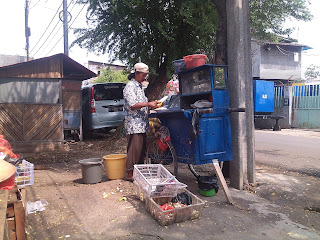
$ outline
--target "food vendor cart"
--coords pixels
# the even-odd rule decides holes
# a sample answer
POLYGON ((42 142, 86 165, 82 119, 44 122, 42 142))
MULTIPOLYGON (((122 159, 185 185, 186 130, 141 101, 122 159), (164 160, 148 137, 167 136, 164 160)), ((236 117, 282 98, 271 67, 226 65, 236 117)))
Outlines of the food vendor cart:
MULTIPOLYGON (((150 117, 156 117, 160 119, 162 125, 169 129, 171 141, 169 145, 171 151, 172 145, 174 150, 172 155, 176 154, 174 161, 175 169, 174 173, 176 176, 178 171, 177 162, 195 165, 205 164, 215 162, 228 161, 232 160, 231 126, 230 121, 230 113, 234 111, 244 111, 244 109, 229 109, 229 98, 227 80, 227 66, 208 64, 179 72, 180 107, 170 109, 159 110, 150 117)), ((218 165, 220 176, 224 179, 218 165)))

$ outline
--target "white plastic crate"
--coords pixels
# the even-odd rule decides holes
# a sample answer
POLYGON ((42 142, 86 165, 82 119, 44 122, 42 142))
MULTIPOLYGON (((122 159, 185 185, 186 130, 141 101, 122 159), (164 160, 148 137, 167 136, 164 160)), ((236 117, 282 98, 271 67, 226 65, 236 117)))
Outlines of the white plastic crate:
POLYGON ((172 197, 176 196, 179 189, 188 187, 186 185, 180 182, 161 164, 142 164, 140 165, 134 165, 133 178, 137 184, 141 187, 144 192, 146 193, 147 197, 172 197))
POLYGON ((31 163, 25 160, 22 160, 22 163, 17 166, 16 165, 15 183, 18 187, 21 187, 34 184, 34 164, 31 163))

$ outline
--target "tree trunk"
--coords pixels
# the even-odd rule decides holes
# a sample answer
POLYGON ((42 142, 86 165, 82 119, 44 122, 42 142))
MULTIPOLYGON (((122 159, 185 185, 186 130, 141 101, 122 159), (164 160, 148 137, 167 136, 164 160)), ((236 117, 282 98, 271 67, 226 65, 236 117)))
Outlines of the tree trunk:
POLYGON ((158 74, 153 78, 149 79, 149 85, 147 89, 146 90, 146 97, 147 95, 149 101, 157 100, 161 98, 162 97, 161 95, 165 89, 166 85, 169 80, 167 77, 167 58, 164 53, 162 55, 159 60, 160 63, 156 70, 156 74, 158 74))
POLYGON ((216 35, 216 39, 215 58, 215 64, 222 65, 226 65, 227 63, 227 25, 226 4, 226 0, 212 0, 213 4, 215 4, 216 7, 219 15, 219 22, 216 35))

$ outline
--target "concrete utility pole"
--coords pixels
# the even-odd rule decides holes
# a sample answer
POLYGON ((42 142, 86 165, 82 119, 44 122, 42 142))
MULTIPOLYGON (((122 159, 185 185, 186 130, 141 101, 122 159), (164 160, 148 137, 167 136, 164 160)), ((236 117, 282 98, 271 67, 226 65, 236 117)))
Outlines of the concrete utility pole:
POLYGON ((64 55, 65 53, 68 57, 69 56, 68 41, 68 19, 67 4, 67 0, 63 0, 63 23, 64 39, 64 55))
POLYGON ((226 0, 227 22, 228 68, 230 108, 246 108, 246 112, 234 113, 231 114, 233 161, 230 161, 230 180, 231 186, 239 189, 243 189, 243 183, 255 183, 254 139, 253 130, 253 103, 252 80, 251 38, 250 35, 249 0, 226 0))
POLYGON ((29 36, 31 35, 30 32, 30 28, 28 26, 28 13, 29 11, 28 0, 26 0, 25 3, 25 29, 26 45, 26 51, 27 61, 29 61, 29 36))

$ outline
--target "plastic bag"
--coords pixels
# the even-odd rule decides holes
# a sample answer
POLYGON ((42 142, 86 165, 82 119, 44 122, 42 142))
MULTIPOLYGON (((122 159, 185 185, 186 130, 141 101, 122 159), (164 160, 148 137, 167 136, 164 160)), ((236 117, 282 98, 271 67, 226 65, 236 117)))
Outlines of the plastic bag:
POLYGON ((48 202, 46 200, 42 199, 35 202, 32 202, 28 201, 27 204, 27 208, 26 206, 27 212, 28 214, 37 212, 38 211, 43 211, 45 210, 45 206, 49 205, 48 204, 48 202))
POLYGON ((214 189, 215 189, 216 194, 217 193, 219 189, 218 179, 217 179, 216 175, 212 175, 214 176, 199 176, 197 177, 198 183, 199 190, 200 189, 204 191, 208 191, 214 189))
POLYGON ((214 106, 211 104, 213 103, 207 100, 203 99, 204 100, 198 100, 193 104, 191 104, 191 107, 194 108, 208 108, 214 106))
POLYGON ((187 205, 191 205, 192 203, 192 199, 191 195, 187 192, 182 192, 184 193, 177 194, 177 196, 172 199, 171 202, 174 203, 181 202, 183 204, 187 205))

